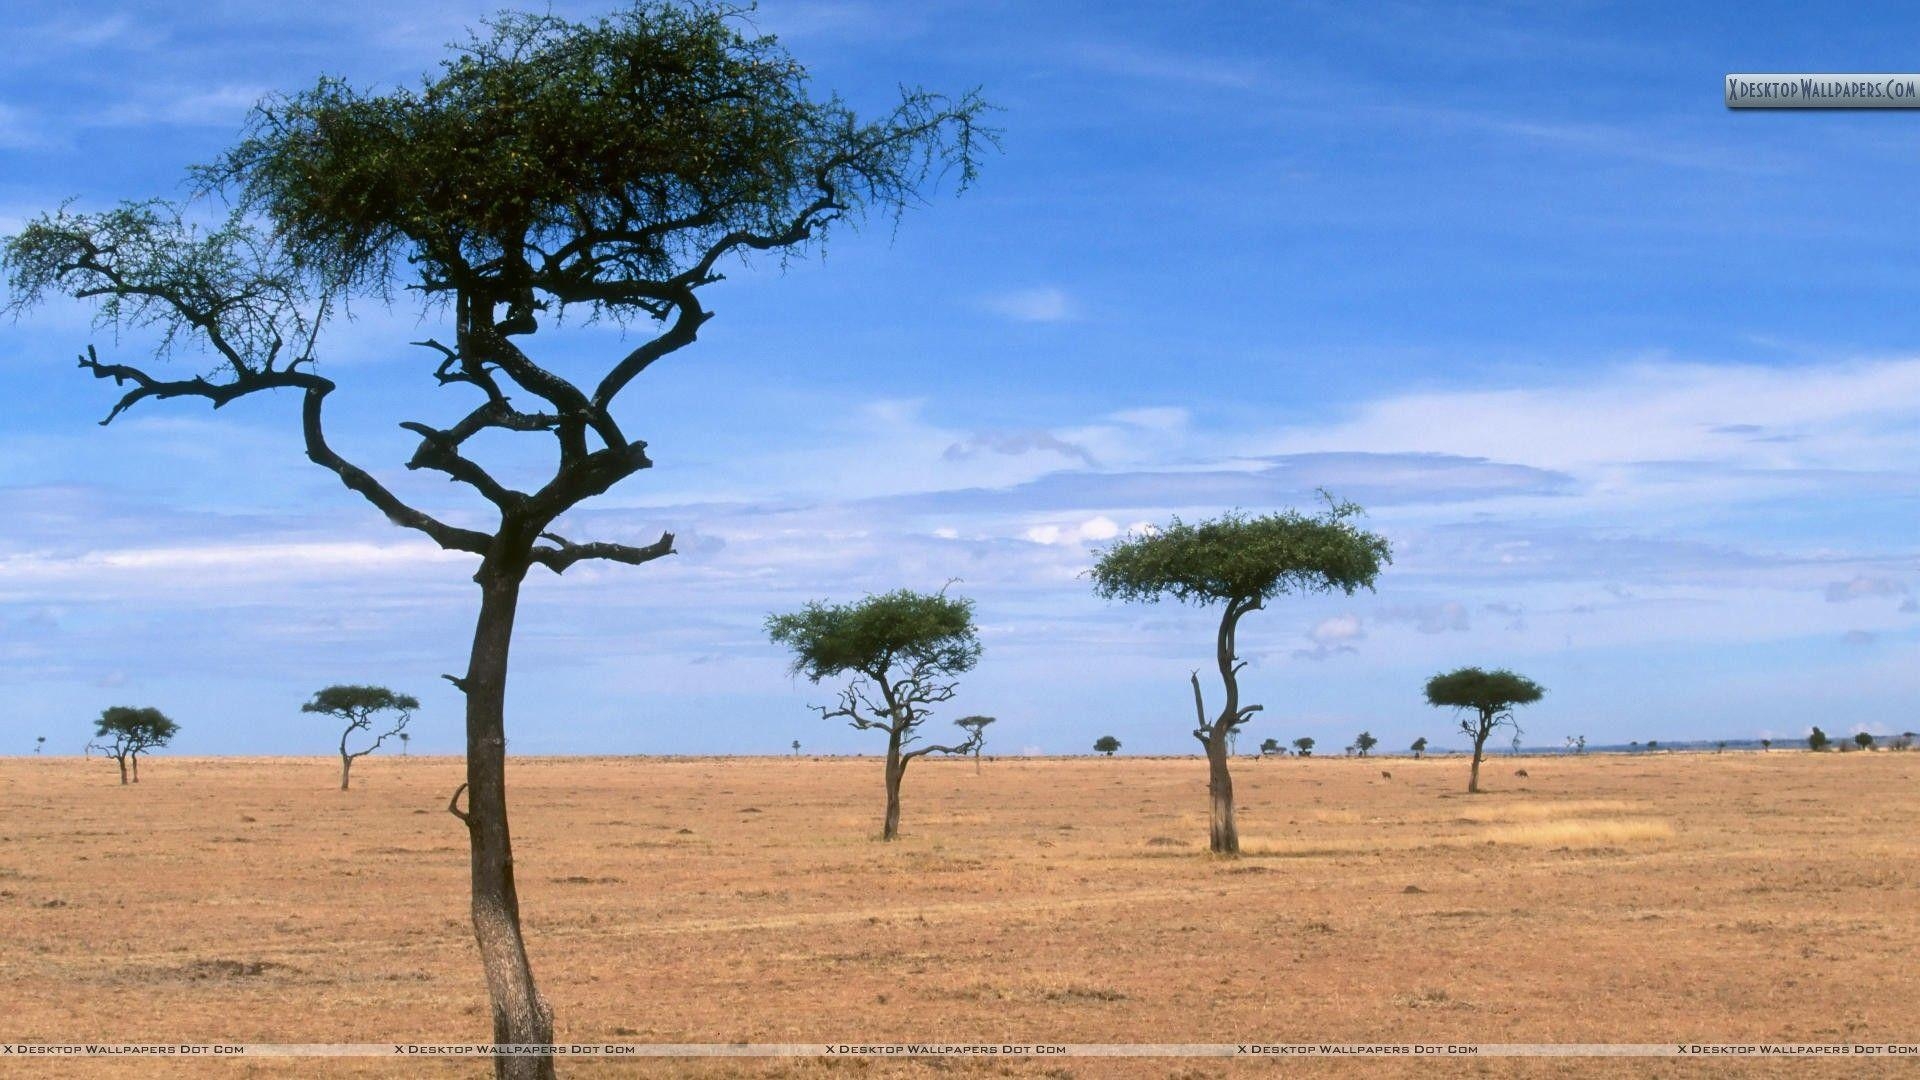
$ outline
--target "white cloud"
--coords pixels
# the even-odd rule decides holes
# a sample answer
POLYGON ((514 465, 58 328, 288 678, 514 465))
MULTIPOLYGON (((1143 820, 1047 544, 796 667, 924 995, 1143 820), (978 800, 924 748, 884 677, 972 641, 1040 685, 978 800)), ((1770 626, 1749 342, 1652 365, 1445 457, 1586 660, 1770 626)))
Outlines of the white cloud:
POLYGON ((983 303, 990 311, 1017 322, 1036 323, 1054 323, 1072 320, 1078 316, 1078 307, 1064 291, 1056 287, 1046 286, 1004 292, 986 298, 983 303))

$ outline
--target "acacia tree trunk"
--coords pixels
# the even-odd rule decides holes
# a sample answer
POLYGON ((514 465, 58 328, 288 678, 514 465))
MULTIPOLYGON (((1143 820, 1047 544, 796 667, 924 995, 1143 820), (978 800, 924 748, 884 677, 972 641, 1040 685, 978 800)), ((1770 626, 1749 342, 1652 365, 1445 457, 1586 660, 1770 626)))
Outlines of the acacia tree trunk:
MULTIPOLYGON (((475 577, 483 589, 468 671, 462 683, 467 703, 467 809, 464 817, 470 833, 471 898, 472 921, 488 984, 496 1044, 552 1044, 552 1011, 537 990, 522 937, 505 794, 504 700, 509 648, 525 564, 499 566, 491 555, 475 577)), ((495 1057, 495 1075, 503 1080, 550 1080, 556 1074, 551 1056, 495 1057)))
POLYGON ((138 752, 131 753, 132 782, 136 784, 139 782, 138 771, 138 752))
POLYGON ((1483 717, 1475 732, 1474 751, 1471 767, 1468 791, 1471 794, 1479 794, 1478 780, 1484 751, 1484 744, 1490 735, 1492 726, 1488 719, 1483 717))
POLYGON ((340 790, 345 791, 349 790, 349 776, 352 757, 342 752, 342 764, 340 786, 340 790))
POLYGON ((901 755, 901 733, 897 729, 890 732, 885 780, 886 786, 886 809, 882 837, 883 841, 894 841, 898 834, 900 811, 899 790, 906 762, 901 755))
POLYGON ((116 755, 120 777, 120 782, 123 786, 129 784, 128 776, 127 759, 125 754, 116 755))
POLYGON ((1238 622, 1244 614, 1261 606, 1258 600, 1234 599, 1227 604, 1217 632, 1216 657, 1225 695, 1221 711, 1211 724, 1207 723, 1197 672, 1193 679, 1196 711, 1201 725, 1196 732, 1206 748, 1209 764, 1210 818, 1210 851, 1219 854, 1239 854, 1239 848, 1232 783, 1228 767, 1232 739, 1239 723, 1261 706, 1240 707, 1237 674, 1245 665, 1237 659, 1236 639, 1238 622))
POLYGON ((1228 767, 1228 755, 1225 740, 1217 734, 1207 742, 1210 782, 1210 851, 1221 854, 1237 854, 1239 849, 1232 783, 1228 767))

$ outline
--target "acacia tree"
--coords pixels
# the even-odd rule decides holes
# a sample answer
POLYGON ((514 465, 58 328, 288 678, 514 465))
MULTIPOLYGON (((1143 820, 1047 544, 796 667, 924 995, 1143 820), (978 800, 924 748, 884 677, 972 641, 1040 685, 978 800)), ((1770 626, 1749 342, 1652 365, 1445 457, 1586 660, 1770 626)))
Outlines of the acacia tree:
POLYGON ((93 740, 88 743, 88 750, 98 749, 118 763, 121 785, 129 784, 129 766, 131 766, 131 783, 138 783, 138 755, 153 748, 166 746, 179 729, 179 725, 156 708, 115 706, 104 709, 97 721, 93 740))
POLYGON ((1832 740, 1818 725, 1812 727, 1807 740, 1810 750, 1817 751, 1824 751, 1832 740))
MULTIPOLYGON (((101 359, 89 345, 80 367, 124 389, 107 420, 148 399, 195 398, 219 407, 271 390, 298 395, 305 454, 393 522, 478 559, 479 610, 465 672, 448 678, 466 694, 467 777, 448 804, 470 833, 473 924, 489 986, 496 1043, 551 1044, 552 1015, 535 984, 521 931, 505 796, 504 698, 509 650, 523 580, 535 565, 558 574, 587 559, 639 565, 673 553, 671 533, 643 545, 565 538, 566 513, 652 464, 646 445, 619 421, 623 391, 659 360, 691 344, 712 314, 702 297, 730 262, 758 252, 781 258, 815 248, 833 224, 898 215, 942 174, 967 184, 991 132, 979 126, 983 102, 908 89, 887 113, 863 119, 838 97, 813 97, 806 70, 770 37, 752 35, 732 8, 698 1, 646 0, 608 18, 579 24, 552 15, 502 14, 415 88, 365 93, 336 78, 260 104, 238 144, 193 175, 232 211, 209 229, 191 223, 213 210, 149 200, 98 213, 53 212, 29 223, 3 250, 15 312, 56 293, 97 301, 103 324, 153 328, 165 345, 194 341, 212 356, 211 370, 181 378, 101 359), (406 466, 458 481, 484 504, 483 515, 430 514, 345 457, 326 439, 325 408, 337 384, 321 372, 323 329, 351 300, 417 301, 419 319, 445 331, 418 344, 438 385, 471 398, 440 422, 403 423, 419 440, 406 466), (535 354, 533 338, 568 315, 644 328, 594 371, 535 354), (532 491, 514 487, 477 450, 516 441, 528 435, 552 451, 550 475, 532 491)), ((550 1056, 496 1057, 501 1076, 552 1076, 550 1056)), ((524 455, 510 459, 516 475, 528 475, 524 455)))
POLYGON ((1473 740, 1473 753, 1468 792, 1479 793, 1478 779, 1486 741, 1497 726, 1505 725, 1519 731, 1512 712, 1514 706, 1538 702, 1546 691, 1532 680, 1504 669, 1485 671, 1475 666, 1433 676, 1426 685, 1426 699, 1434 707, 1452 707, 1458 710, 1460 730, 1473 740))
POLYGON ((997 721, 995 717, 974 715, 958 719, 953 723, 968 733, 977 774, 980 770, 980 758, 984 743, 984 729, 997 721))
POLYGON ((1271 756, 1284 753, 1283 749, 1276 738, 1269 737, 1263 740, 1259 748, 1261 757, 1271 756))
POLYGON ((1104 735, 1097 739, 1093 746, 1094 751, 1110 757, 1122 747, 1121 741, 1112 735, 1104 735))
POLYGON ((349 790, 350 769, 354 760, 373 753, 390 737, 406 738, 404 731, 419 703, 413 696, 393 691, 385 687, 364 685, 333 685, 316 692, 311 700, 302 705, 302 712, 327 715, 346 722, 339 743, 341 770, 340 789, 349 790), (376 719, 383 714, 393 714, 380 726, 384 729, 373 738, 372 743, 357 751, 349 751, 348 740, 357 730, 373 734, 376 719))
POLYGON ((1356 738, 1354 745, 1360 757, 1365 758, 1378 743, 1378 739, 1366 731, 1362 731, 1356 738))
POLYGON ((1311 737, 1300 737, 1292 741, 1298 757, 1311 757, 1316 740, 1311 737))
POLYGON ((1428 740, 1423 736, 1418 738, 1410 745, 1410 749, 1416 759, 1420 759, 1426 750, 1428 745, 1428 740))
POLYGON ((1235 512, 1193 525, 1174 518, 1167 527, 1129 536, 1102 550, 1091 573, 1097 594, 1109 600, 1156 602, 1165 596, 1194 606, 1224 605, 1216 634, 1216 661, 1224 689, 1223 707, 1212 719, 1207 714, 1197 670, 1191 677, 1197 720, 1193 735, 1207 751, 1210 781, 1210 850, 1228 855, 1239 851, 1229 760, 1233 735, 1261 705, 1240 705, 1238 677, 1247 664, 1236 651, 1239 620, 1281 594, 1370 590, 1382 566, 1392 560, 1387 540, 1357 527, 1358 505, 1329 499, 1325 513, 1312 517, 1290 510, 1254 518, 1235 512))
POLYGON ((811 683, 850 674, 853 678, 840 692, 837 705, 813 706, 824 718, 845 718, 855 730, 880 730, 888 736, 885 773, 886 803, 882 840, 898 838, 901 780, 910 761, 931 753, 966 754, 977 748, 978 731, 960 745, 913 745, 933 706, 954 698, 958 676, 974 668, 981 653, 970 600, 903 589, 846 604, 811 602, 798 612, 770 615, 764 624, 771 640, 793 651, 792 673, 805 675, 811 683))

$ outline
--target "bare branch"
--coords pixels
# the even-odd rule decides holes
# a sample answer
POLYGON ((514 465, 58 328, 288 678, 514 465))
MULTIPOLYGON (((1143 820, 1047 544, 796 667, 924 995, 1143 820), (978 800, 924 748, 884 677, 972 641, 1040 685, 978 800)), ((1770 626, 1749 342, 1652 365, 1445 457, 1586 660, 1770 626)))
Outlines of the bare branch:
POLYGON ((551 532, 541 534, 541 538, 550 542, 552 547, 533 547, 529 555, 532 560, 559 575, 578 561, 590 559, 616 562, 632 565, 640 565, 674 553, 674 535, 664 531, 660 539, 649 545, 633 546, 608 542, 573 543, 551 532))

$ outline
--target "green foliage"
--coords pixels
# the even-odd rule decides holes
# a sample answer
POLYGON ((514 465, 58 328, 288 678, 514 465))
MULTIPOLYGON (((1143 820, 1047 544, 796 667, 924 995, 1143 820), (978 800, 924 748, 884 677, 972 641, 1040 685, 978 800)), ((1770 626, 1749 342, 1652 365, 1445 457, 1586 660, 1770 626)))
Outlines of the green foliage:
POLYGON ((1266 738, 1260 745, 1260 753, 1265 756, 1278 754, 1282 752, 1282 748, 1276 738, 1266 738))
POLYGON ((794 654, 791 670, 815 683, 850 671, 883 683, 896 663, 932 675, 948 676, 972 670, 981 654, 971 600, 903 589, 845 604, 812 601, 798 612, 770 615, 764 624, 772 642, 788 647, 794 654))
POLYGON ((95 737, 110 740, 116 751, 122 748, 136 752, 147 748, 165 746, 179 730, 179 725, 156 708, 115 706, 104 709, 96 723, 95 737))
POLYGON ((1831 741, 1829 737, 1818 725, 1812 727, 1808 740, 1810 750, 1818 751, 1826 749, 1831 741))
POLYGON ((967 733, 975 755, 978 756, 984 745, 984 729, 996 722, 996 718, 990 716, 972 715, 954 720, 955 725, 967 733))
POLYGON ((65 208, 36 218, 0 247, 9 293, 6 310, 18 316, 54 292, 97 301, 94 324, 102 328, 150 328, 158 334, 160 354, 170 353, 183 335, 204 334, 219 354, 218 368, 233 372, 267 370, 277 361, 294 359, 286 351, 304 346, 312 331, 306 290, 298 276, 276 256, 275 246, 235 211, 213 229, 190 222, 182 206, 157 198, 90 215, 65 208), (110 265, 119 283, 137 283, 136 289, 121 288, 98 268, 110 265))
POLYGON ((1360 529, 1353 519, 1363 513, 1356 504, 1330 501, 1326 512, 1311 517, 1292 510, 1252 518, 1238 511, 1192 525, 1175 517, 1167 527, 1125 538, 1102 550, 1091 573, 1097 594, 1107 599, 1152 602, 1164 597, 1201 606, 1224 601, 1263 602, 1282 594, 1340 592, 1351 594, 1362 587, 1371 589, 1382 567, 1391 561, 1390 545, 1383 537, 1360 529))
POLYGON ((1121 742, 1117 738, 1109 735, 1098 738, 1093 746, 1094 751, 1110 756, 1121 748, 1121 742))
POLYGON ((1875 742, 1874 736, 1869 733, 1863 731, 1855 734, 1854 741, 1859 748, 1864 749, 1871 748, 1875 742))
POLYGON ((1316 740, 1311 737, 1303 737, 1294 739, 1292 744, 1296 749, 1298 756, 1305 757, 1311 756, 1316 740))
POLYGON ((1426 737, 1422 736, 1413 741, 1409 748, 1417 757, 1426 751, 1428 745, 1428 741, 1426 737))
POLYGON ((1362 731, 1356 738, 1354 745, 1362 757, 1367 756, 1370 751, 1379 741, 1367 731, 1362 731))
POLYGON ((381 686, 363 685, 333 685, 316 692, 311 700, 302 705, 301 712, 330 715, 362 726, 378 713, 390 711, 410 714, 421 706, 416 698, 381 686))
POLYGON ((1538 702, 1544 695, 1545 689, 1530 679, 1505 669, 1485 671, 1475 666, 1433 676, 1427 683, 1425 692, 1428 703, 1436 707, 1451 707, 1474 710, 1488 716, 1507 712, 1514 706, 1538 702))
POLYGON ((705 255, 732 235, 785 236, 803 218, 816 228, 875 209, 898 214, 930 175, 952 171, 963 187, 973 180, 981 149, 995 137, 977 122, 988 107, 973 93, 955 100, 911 89, 880 119, 862 120, 838 97, 812 98, 806 70, 772 37, 756 34, 736 9, 717 3, 646 2, 578 24, 552 14, 500 14, 418 87, 370 94, 330 77, 306 91, 262 103, 242 143, 200 174, 204 183, 236 188, 244 204, 265 210, 302 265, 335 279, 382 286, 399 261, 412 263, 431 290, 471 283, 476 269, 512 290, 535 276, 555 301, 615 314, 662 299, 657 293, 608 287, 608 282, 707 277, 705 255), (604 239, 591 254, 568 248, 586 233, 604 239))

